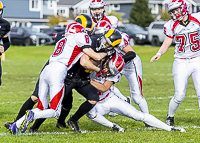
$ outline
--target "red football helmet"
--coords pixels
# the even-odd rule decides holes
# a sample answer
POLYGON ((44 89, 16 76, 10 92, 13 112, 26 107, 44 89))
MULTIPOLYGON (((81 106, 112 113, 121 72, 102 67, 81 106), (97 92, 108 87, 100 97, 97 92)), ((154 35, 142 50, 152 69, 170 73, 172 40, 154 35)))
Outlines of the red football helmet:
POLYGON ((187 6, 186 2, 183 1, 185 0, 171 0, 171 1, 168 5, 168 12, 171 17, 173 20, 177 20, 181 21, 186 14, 187 14, 188 10, 187 11, 187 6), (174 10, 178 8, 182 9, 181 10, 181 13, 177 15, 174 14, 173 11, 174 10))
POLYGON ((116 52, 113 56, 112 54, 112 58, 111 56, 106 63, 105 62, 107 69, 108 67, 109 71, 106 75, 108 76, 112 76, 117 74, 122 71, 123 68, 125 64, 124 60, 122 56, 116 52))
POLYGON ((85 29, 80 23, 76 22, 72 23, 71 23, 67 25, 65 31, 65 35, 75 34, 78 33, 87 33, 85 29))
POLYGON ((94 19, 98 21, 99 20, 102 18, 103 18, 105 11, 104 6, 105 8, 105 2, 102 0, 92 0, 90 3, 89 7, 90 11, 90 13, 94 19), (96 12, 94 10, 96 9, 100 9, 100 11, 96 12))
POLYGON ((103 20, 101 21, 100 21, 95 24, 93 33, 96 34, 102 34, 106 31, 111 29, 111 24, 108 22, 104 20, 103 20))

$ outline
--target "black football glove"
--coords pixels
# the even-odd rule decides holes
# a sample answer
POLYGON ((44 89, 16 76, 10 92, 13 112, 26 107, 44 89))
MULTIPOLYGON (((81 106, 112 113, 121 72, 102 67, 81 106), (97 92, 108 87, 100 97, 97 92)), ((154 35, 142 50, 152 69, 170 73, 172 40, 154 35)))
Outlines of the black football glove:
POLYGON ((77 81, 77 85, 80 87, 82 87, 89 84, 90 83, 90 79, 89 78, 87 79, 80 79, 77 81))

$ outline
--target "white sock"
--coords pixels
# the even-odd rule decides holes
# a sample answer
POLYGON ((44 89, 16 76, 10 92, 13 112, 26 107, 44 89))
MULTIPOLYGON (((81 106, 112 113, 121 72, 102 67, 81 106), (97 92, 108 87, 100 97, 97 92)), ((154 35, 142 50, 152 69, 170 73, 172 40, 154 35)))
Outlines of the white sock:
POLYGON ((140 101, 140 103, 138 105, 140 109, 143 113, 149 113, 148 106, 147 102, 146 102, 145 98, 142 98, 140 101))
POLYGON ((113 127, 113 123, 108 120, 103 116, 101 114, 97 113, 97 116, 95 118, 91 119, 90 120, 94 122, 105 126, 111 128, 113 127))
POLYGON ((23 116, 19 119, 16 121, 16 124, 17 128, 21 128, 20 127, 22 123, 25 119, 25 115, 23 116))
POLYGON ((169 106, 168 116, 173 117, 174 117, 174 115, 176 111, 180 105, 181 104, 176 103, 174 100, 174 99, 173 97, 170 101, 169 106))
POLYGON ((55 111, 56 110, 50 109, 46 109, 41 111, 35 112, 34 113, 34 119, 45 118, 54 118, 56 114, 55 111))
POLYGON ((113 86, 113 87, 112 91, 116 94, 115 95, 123 100, 127 101, 127 99, 120 91, 117 87, 113 86))
POLYGON ((171 128, 173 127, 169 126, 163 122, 152 115, 150 114, 145 113, 145 116, 143 121, 147 124, 151 126, 155 127, 169 131, 171 131, 171 128))

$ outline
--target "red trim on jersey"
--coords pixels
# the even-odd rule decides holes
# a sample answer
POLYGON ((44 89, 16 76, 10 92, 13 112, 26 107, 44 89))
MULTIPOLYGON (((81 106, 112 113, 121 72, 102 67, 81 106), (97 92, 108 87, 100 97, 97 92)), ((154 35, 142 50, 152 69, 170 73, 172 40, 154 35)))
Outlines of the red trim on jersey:
POLYGON ((180 21, 176 21, 173 25, 172 32, 173 30, 173 34, 175 29, 178 25, 178 24, 182 23, 180 21))
POLYGON ((60 100, 63 94, 64 89, 64 85, 61 90, 57 93, 51 101, 50 105, 50 109, 56 110, 57 107, 59 102, 60 102, 60 100))
POLYGON ((141 94, 143 97, 142 88, 142 78, 141 80, 140 76, 138 76, 140 86, 141 94))
POLYGON ((68 68, 77 56, 78 55, 82 52, 81 48, 76 45, 73 51, 67 66, 68 68))
POLYGON ((44 108, 40 99, 38 97, 38 101, 37 108, 41 110, 44 110, 44 108))
POLYGON ((108 97, 109 96, 109 92, 105 97, 99 100, 100 101, 101 101, 108 97))
POLYGON ((110 23, 111 25, 111 21, 105 16, 104 17, 102 20, 104 20, 110 23))
POLYGON ((191 14, 189 14, 189 21, 193 21, 197 23, 198 24, 200 24, 200 21, 199 21, 194 17, 191 16, 191 14))

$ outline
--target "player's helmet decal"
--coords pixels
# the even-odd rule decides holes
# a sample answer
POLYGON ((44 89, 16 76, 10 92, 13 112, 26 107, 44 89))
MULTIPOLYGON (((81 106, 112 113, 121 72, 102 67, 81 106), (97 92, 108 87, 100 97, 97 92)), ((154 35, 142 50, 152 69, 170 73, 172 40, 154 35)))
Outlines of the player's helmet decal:
POLYGON ((111 24, 108 22, 104 20, 97 22, 94 27, 94 32, 93 30, 94 34, 102 34, 106 31, 111 29, 111 24))
POLYGON ((105 64, 109 71, 106 75, 108 76, 112 76, 117 74, 122 71, 123 68, 125 64, 124 60, 122 56, 116 52, 116 53, 109 58, 106 62, 105 64))
POLYGON ((98 40, 100 44, 99 43, 100 47, 99 45, 96 50, 99 51, 103 49, 111 49, 118 46, 121 42, 121 39, 122 37, 119 31, 118 30, 110 29, 111 30, 107 30, 99 39, 96 40, 98 40))
POLYGON ((103 18, 105 11, 105 7, 104 9, 105 5, 105 2, 102 0, 92 0, 90 3, 89 7, 90 11, 90 13, 94 19, 98 21, 99 19, 103 18), (92 11, 95 9, 101 9, 101 12, 100 13, 96 13, 92 11))
POLYGON ((80 23, 76 22, 72 23, 71 23, 67 25, 65 31, 65 35, 73 34, 80 33, 87 33, 85 29, 80 23))
POLYGON ((82 24, 84 28, 85 28, 89 35, 91 35, 92 31, 94 26, 92 18, 88 15, 86 14, 79 14, 75 19, 75 21, 81 24, 81 26, 82 24))
POLYGON ((2 17, 3 13, 3 9, 4 7, 2 2, 0 0, 0 19, 2 17))
POLYGON ((177 20, 181 21, 185 15, 186 15, 188 11, 186 2, 185 2, 182 0, 171 0, 171 2, 169 2, 168 7, 168 12, 171 17, 173 20, 177 20), (181 9, 181 13, 177 15, 173 14, 172 11, 176 9, 179 8, 181 9))

